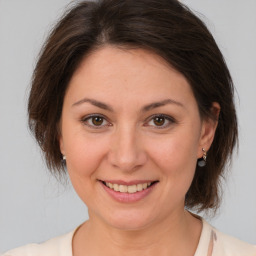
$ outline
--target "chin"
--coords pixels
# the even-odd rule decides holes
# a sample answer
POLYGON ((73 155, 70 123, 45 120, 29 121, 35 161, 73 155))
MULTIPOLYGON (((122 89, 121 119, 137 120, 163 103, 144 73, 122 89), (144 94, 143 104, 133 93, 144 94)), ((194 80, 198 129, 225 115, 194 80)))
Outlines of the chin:
POLYGON ((150 225, 153 221, 151 217, 146 215, 144 211, 138 212, 139 211, 134 212, 128 211, 122 212, 124 211, 121 211, 115 214, 113 213, 108 220, 105 218, 106 223, 114 228, 122 230, 141 230, 145 228, 150 225))

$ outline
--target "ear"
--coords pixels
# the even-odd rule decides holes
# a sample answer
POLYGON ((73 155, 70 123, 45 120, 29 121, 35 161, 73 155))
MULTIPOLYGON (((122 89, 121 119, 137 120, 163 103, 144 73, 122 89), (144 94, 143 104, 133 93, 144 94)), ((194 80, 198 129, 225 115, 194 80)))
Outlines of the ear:
POLYGON ((59 140, 60 151, 62 155, 65 155, 64 144, 62 135, 61 137, 60 135, 59 140))
POLYGON ((61 119, 60 121, 57 125, 58 137, 59 145, 61 154, 64 155, 65 155, 65 150, 62 133, 61 124, 61 119))
POLYGON ((213 102, 211 109, 212 115, 212 119, 211 117, 207 118, 205 118, 202 122, 201 132, 199 144, 197 157, 200 158, 201 158, 203 154, 202 149, 203 148, 207 151, 208 151, 214 139, 215 133, 218 123, 219 115, 220 111, 220 107, 219 103, 215 102, 213 102))

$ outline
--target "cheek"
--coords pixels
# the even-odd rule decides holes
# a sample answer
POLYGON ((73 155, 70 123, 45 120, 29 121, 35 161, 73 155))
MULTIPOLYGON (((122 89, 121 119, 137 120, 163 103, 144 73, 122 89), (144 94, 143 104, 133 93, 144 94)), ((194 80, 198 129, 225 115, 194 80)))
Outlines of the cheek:
POLYGON ((151 146, 149 150, 150 154, 154 161, 158 163, 158 165, 162 167, 161 169, 166 170, 179 170, 184 167, 189 166, 194 166, 195 162, 197 158, 197 147, 198 149, 197 143, 190 138, 183 138, 181 139, 176 136, 173 137, 164 139, 165 140, 158 140, 153 143, 154 146, 151 146))
POLYGON ((106 147, 107 143, 104 142, 104 138, 90 138, 83 136, 79 135, 77 136, 73 136, 66 145, 67 150, 67 154, 69 157, 67 161, 69 171, 81 176, 91 176, 97 168, 103 159, 106 152, 106 147))
POLYGON ((167 183, 168 187, 172 188, 171 190, 175 189, 177 193, 182 194, 186 193, 192 181, 194 174, 196 165, 197 157, 197 150, 198 144, 196 140, 190 136, 185 136, 185 133, 180 136, 176 135, 162 140, 156 140, 149 149, 149 153, 152 160, 156 164, 160 171, 164 181, 167 183))
POLYGON ((89 206, 91 201, 95 201, 94 196, 95 187, 97 183, 97 170, 98 170, 106 151, 103 145, 107 145, 102 139, 90 138, 83 136, 79 135, 75 136, 73 134, 70 138, 66 137, 65 145, 66 147, 66 152, 68 156, 67 161, 67 168, 69 176, 74 188, 81 199, 84 202, 89 206))
POLYGON ((100 135, 96 133, 88 135, 84 127, 80 123, 76 123, 71 119, 63 119, 62 131, 63 139, 63 144, 67 158, 66 162, 67 166, 67 170, 74 188, 82 199, 84 201, 85 198, 83 198, 85 195, 90 196, 93 188, 97 181, 96 178, 96 171, 102 160, 106 151, 105 146, 107 145, 106 141, 106 137, 100 135))

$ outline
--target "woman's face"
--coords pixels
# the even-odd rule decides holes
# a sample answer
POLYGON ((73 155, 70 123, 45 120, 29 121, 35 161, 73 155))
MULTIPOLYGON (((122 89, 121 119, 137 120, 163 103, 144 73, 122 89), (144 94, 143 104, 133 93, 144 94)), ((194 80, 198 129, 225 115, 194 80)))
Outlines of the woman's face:
POLYGON ((172 216, 181 214, 184 210, 184 201, 185 195, 190 186, 194 175, 197 159, 202 156, 202 147, 208 149, 213 138, 215 126, 211 121, 201 121, 197 104, 190 87, 184 76, 173 69, 158 56, 143 49, 123 50, 109 46, 98 50, 85 58, 73 76, 71 80, 64 99, 63 110, 60 124, 61 128, 60 146, 62 154, 66 156, 67 168, 73 185, 77 193, 88 207, 90 218, 99 220, 111 226, 123 229, 138 229, 150 226, 172 216))

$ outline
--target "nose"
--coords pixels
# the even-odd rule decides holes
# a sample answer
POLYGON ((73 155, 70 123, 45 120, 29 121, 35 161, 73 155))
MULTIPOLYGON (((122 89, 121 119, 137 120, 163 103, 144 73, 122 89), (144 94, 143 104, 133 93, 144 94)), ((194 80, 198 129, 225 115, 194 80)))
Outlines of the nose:
POLYGON ((111 139, 110 148, 108 155, 108 160, 110 164, 116 168, 118 168, 122 171, 127 172, 131 172, 136 170, 141 167, 146 163, 147 159, 147 155, 144 149, 143 144, 141 140, 138 132, 136 132, 136 128, 126 126, 115 131, 111 139))

